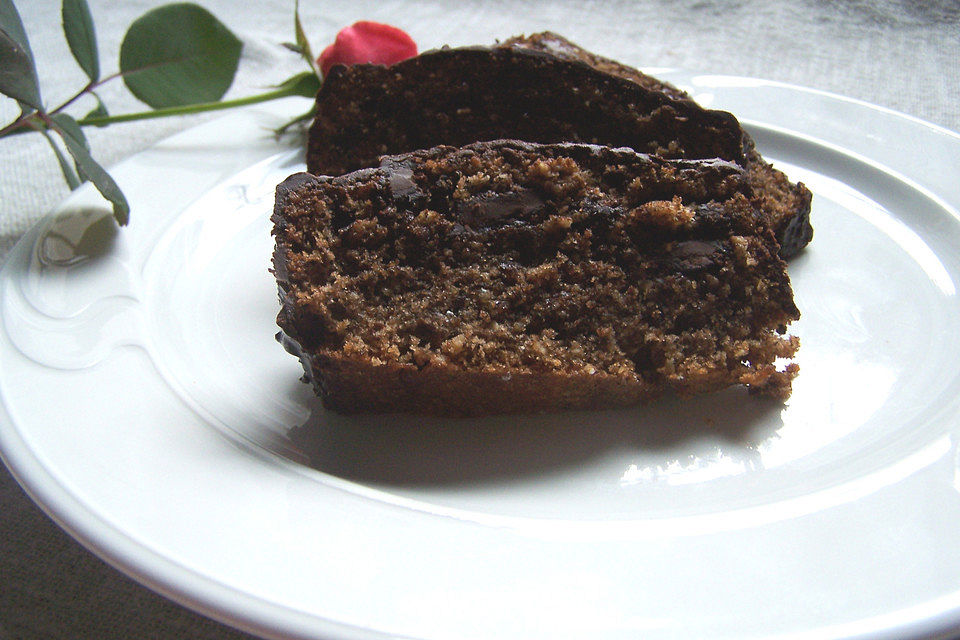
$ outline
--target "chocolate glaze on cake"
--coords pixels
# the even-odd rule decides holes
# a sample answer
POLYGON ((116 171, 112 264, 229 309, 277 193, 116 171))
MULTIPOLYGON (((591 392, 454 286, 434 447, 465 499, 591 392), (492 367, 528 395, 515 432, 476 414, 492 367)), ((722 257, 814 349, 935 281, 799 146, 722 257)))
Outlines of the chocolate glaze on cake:
POLYGON ((505 41, 498 46, 522 48, 541 51, 565 59, 583 62, 595 69, 630 80, 650 90, 662 93, 675 100, 693 101, 691 96, 675 86, 643 73, 636 69, 586 50, 563 37, 555 33, 547 31, 533 34, 529 36, 516 36, 505 41))
POLYGON ((308 172, 335 175, 378 164, 380 156, 442 145, 460 146, 478 141, 508 138, 542 143, 577 142, 630 147, 638 152, 687 159, 719 158, 742 165, 764 212, 781 245, 781 257, 793 256, 813 238, 809 221, 810 193, 802 184, 794 184, 760 157, 751 140, 731 113, 701 108, 685 92, 631 68, 586 51, 550 32, 523 38, 514 38, 494 47, 446 48, 429 52, 389 67, 374 65, 334 66, 317 96, 317 116, 311 128, 307 156, 308 172))
POLYGON ((279 186, 273 219, 276 242, 274 261, 282 305, 278 320, 286 346, 300 357, 308 377, 328 407, 345 412, 405 411, 454 415, 550 411, 634 404, 668 391, 691 395, 741 383, 757 393, 787 398, 797 366, 776 367, 775 359, 792 357, 799 342, 784 335, 788 323, 799 317, 775 237, 757 210, 752 186, 741 166, 723 161, 668 160, 623 149, 579 144, 540 145, 515 141, 494 141, 459 148, 440 147, 382 159, 379 166, 336 177, 296 174, 279 186))

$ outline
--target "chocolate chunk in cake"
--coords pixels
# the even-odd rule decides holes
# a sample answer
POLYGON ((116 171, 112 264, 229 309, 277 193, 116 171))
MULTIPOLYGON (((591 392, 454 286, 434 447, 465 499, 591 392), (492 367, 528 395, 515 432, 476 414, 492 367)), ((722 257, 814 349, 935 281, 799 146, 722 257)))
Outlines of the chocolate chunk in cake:
POLYGON ((278 187, 274 217, 276 244, 274 263, 283 307, 277 319, 290 349, 299 355, 309 378, 328 407, 345 412, 407 411, 454 415, 552 411, 634 404, 668 391, 691 395, 742 383, 759 394, 787 398, 797 365, 777 366, 776 359, 792 357, 799 343, 785 334, 787 324, 799 317, 775 238, 755 206, 752 186, 742 167, 725 161, 669 160, 622 149, 580 144, 541 145, 515 141, 494 141, 458 148, 445 146, 382 159, 379 166, 336 177, 296 174, 278 187))
POLYGON ((781 257, 793 256, 811 240, 810 193, 802 184, 791 184, 785 175, 764 161, 734 116, 726 112, 703 109, 681 90, 617 62, 592 54, 550 32, 523 38, 514 38, 494 47, 449 48, 432 51, 389 67, 374 65, 339 66, 331 70, 317 97, 317 115, 310 132, 307 160, 310 173, 335 175, 378 164, 380 155, 401 153, 441 145, 460 146, 478 141, 508 138, 542 143, 577 142, 629 147, 639 152, 686 159, 720 158, 742 166, 781 245, 781 257))

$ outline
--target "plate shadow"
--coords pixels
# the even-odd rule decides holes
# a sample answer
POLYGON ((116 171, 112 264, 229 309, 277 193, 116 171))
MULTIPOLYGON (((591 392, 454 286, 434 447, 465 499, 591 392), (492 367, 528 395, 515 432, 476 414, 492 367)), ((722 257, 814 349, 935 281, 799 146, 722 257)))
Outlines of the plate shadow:
POLYGON ((345 416, 324 409, 319 399, 312 398, 310 419, 286 433, 289 442, 299 454, 297 462, 322 472, 347 480, 399 487, 431 487, 517 480, 574 468, 612 451, 634 451, 663 456, 665 463, 692 455, 703 448, 704 437, 729 447, 749 450, 773 436, 782 425, 782 402, 752 397, 742 388, 733 388, 692 399, 669 396, 649 405, 625 409, 530 415, 514 415, 456 419, 402 414, 345 416))

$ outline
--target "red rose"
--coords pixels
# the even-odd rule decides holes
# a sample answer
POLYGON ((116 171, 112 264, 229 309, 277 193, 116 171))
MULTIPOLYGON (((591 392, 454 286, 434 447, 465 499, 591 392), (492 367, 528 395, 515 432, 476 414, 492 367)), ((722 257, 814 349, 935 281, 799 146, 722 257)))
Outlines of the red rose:
POLYGON ((337 34, 335 42, 322 51, 317 61, 323 74, 327 74, 330 68, 337 64, 350 65, 364 63, 373 63, 389 65, 417 55, 417 46, 411 37, 401 29, 385 24, 367 21, 361 21, 343 29, 337 34))

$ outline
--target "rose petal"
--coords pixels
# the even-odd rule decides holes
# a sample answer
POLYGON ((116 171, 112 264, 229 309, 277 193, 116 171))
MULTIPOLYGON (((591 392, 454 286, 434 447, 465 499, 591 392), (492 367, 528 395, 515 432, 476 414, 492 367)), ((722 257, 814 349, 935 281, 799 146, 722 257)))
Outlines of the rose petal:
POLYGON ((389 65, 417 55, 417 46, 411 37, 401 29, 390 25, 368 21, 361 21, 341 30, 337 35, 334 43, 325 48, 318 58, 318 63, 324 75, 336 64, 348 65, 366 63, 371 63, 389 65))

